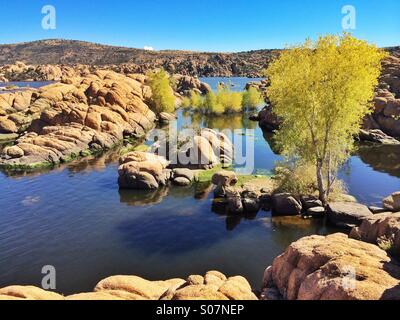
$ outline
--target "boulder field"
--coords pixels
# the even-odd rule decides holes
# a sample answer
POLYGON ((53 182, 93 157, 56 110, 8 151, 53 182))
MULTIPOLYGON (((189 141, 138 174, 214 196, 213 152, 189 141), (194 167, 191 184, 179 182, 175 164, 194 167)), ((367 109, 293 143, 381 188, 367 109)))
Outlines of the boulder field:
POLYGON ((0 300, 257 300, 257 296, 252 291, 250 285, 246 279, 240 276, 228 277, 217 271, 209 271, 204 276, 200 275, 190 275, 186 280, 182 279, 171 279, 163 281, 151 281, 135 276, 113 276, 100 281, 95 287, 93 292, 74 294, 66 297, 62 295, 31 286, 11 286, 0 289, 0 300))
MULTIPOLYGON (((158 116, 149 108, 148 103, 152 95, 150 87, 146 83, 146 76, 138 74, 123 75, 109 70, 97 70, 92 73, 87 69, 81 66, 76 68, 68 67, 64 68, 61 82, 48 85, 38 89, 31 89, 14 92, 7 92, 0 94, 0 134, 20 134, 15 144, 3 149, 0 158, 0 166, 14 168, 31 168, 51 165, 112 147, 117 144, 125 137, 134 138, 143 137, 147 131, 153 128, 158 116)), ((189 77, 175 76, 184 79, 179 82, 177 90, 186 91, 191 85, 200 87, 205 91, 208 87, 197 80, 190 81, 189 77)), ((178 103, 181 97, 180 93, 174 93, 178 103)))
POLYGON ((73 157, 88 152, 110 148, 127 136, 140 137, 153 127, 156 116, 144 102, 151 94, 142 77, 133 75, 128 77, 109 71, 98 71, 85 77, 70 78, 65 82, 48 85, 31 94, 27 92, 22 92, 29 95, 19 109, 15 107, 15 97, 11 106, 0 102, 0 108, 3 114, 0 118, 0 132, 7 133, 22 133, 14 145, 4 149, 0 161, 0 165, 13 167, 26 166, 49 165, 68 160, 73 157))

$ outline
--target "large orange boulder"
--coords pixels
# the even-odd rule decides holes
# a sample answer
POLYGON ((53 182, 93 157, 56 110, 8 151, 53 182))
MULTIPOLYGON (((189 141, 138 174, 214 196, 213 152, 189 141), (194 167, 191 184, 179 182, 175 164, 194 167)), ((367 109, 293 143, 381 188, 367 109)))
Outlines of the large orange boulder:
POLYGON ((355 239, 376 244, 393 255, 400 257, 400 212, 396 213, 389 212, 385 213, 376 214, 364 220, 360 226, 352 229, 350 236, 355 239))
POLYGON ((264 277, 264 286, 262 298, 266 299, 281 298, 291 300, 380 300, 393 299, 400 300, 400 266, 389 257, 386 252, 375 245, 351 239, 347 235, 338 233, 327 236, 312 236, 303 238, 291 244, 285 252, 275 259, 271 267, 267 268, 264 277))

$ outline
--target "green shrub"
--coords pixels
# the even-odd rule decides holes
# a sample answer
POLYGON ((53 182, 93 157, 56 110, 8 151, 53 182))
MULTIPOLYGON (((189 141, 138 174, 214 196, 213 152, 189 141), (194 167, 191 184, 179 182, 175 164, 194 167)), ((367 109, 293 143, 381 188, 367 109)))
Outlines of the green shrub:
POLYGON ((156 113, 165 112, 173 113, 175 110, 175 99, 174 92, 171 86, 171 81, 169 75, 164 69, 160 69, 155 71, 151 71, 147 73, 148 83, 152 91, 151 104, 153 109, 156 113))
POLYGON ((233 113, 242 111, 242 102, 243 100, 242 93, 236 92, 232 92, 228 87, 220 85, 218 88, 216 96, 217 97, 217 101, 222 107, 225 113, 233 112, 233 113))
POLYGON ((263 98, 260 92, 256 88, 252 87, 249 88, 249 89, 243 92, 243 106, 252 110, 256 109, 256 108, 264 102, 263 98))
POLYGON ((316 183, 315 167, 305 164, 297 165, 290 163, 279 164, 275 169, 275 174, 273 178, 276 182, 277 187, 276 190, 278 192, 291 193, 297 195, 311 195, 315 193, 318 189, 316 183))
MULTIPOLYGON (((273 178, 276 182, 276 191, 278 192, 291 193, 297 195, 318 195, 318 189, 315 166, 310 164, 296 163, 289 162, 291 163, 282 163, 277 165, 273 178)), ((347 194, 347 190, 346 186, 342 180, 336 179, 332 186, 332 190, 328 199, 330 201, 341 201, 343 195, 347 194)))
POLYGON ((191 91, 190 95, 191 105, 194 109, 202 110, 204 106, 204 101, 203 97, 199 93, 195 91, 191 91))
POLYGON ((220 115, 224 113, 225 112, 224 108, 220 102, 219 104, 217 97, 213 92, 208 92, 205 98, 205 102, 204 102, 207 107, 209 113, 217 115, 220 115))
POLYGON ((204 114, 209 114, 220 115, 230 113, 238 113, 242 112, 247 108, 254 109, 263 102, 262 96, 258 90, 254 88, 250 88, 249 90, 242 92, 234 92, 227 86, 219 85, 216 93, 210 92, 203 96, 197 92, 193 91, 190 92, 190 96, 183 99, 182 106, 183 108, 187 109, 191 108, 204 114))
POLYGON ((190 108, 192 104, 191 101, 190 97, 185 97, 187 96, 183 97, 182 101, 181 106, 182 107, 186 110, 190 108))

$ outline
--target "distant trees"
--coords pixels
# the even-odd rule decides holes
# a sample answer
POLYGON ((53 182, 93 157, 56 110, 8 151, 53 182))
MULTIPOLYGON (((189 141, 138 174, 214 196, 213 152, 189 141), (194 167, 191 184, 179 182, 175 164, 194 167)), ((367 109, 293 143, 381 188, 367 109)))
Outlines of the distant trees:
POLYGON ((234 92, 227 86, 219 85, 216 93, 210 92, 204 96, 194 91, 191 92, 190 97, 184 98, 182 105, 185 108, 191 108, 202 113, 220 115, 227 113, 238 113, 248 109, 255 109, 264 102, 261 93, 255 88, 250 88, 243 92, 234 92))
POLYGON ((153 110, 157 113, 164 112, 174 113, 175 109, 175 99, 173 87, 169 74, 163 69, 147 72, 147 80, 152 92, 151 102, 153 110))
POLYGON ((378 83, 381 67, 381 60, 386 56, 383 51, 368 43, 357 39, 348 34, 340 36, 327 36, 319 38, 315 43, 308 41, 301 45, 285 51, 269 66, 266 72, 271 82, 268 92, 274 112, 283 122, 275 138, 285 155, 300 162, 314 165, 320 200, 325 203, 335 181, 337 168, 348 156, 353 146, 353 136, 359 132, 361 122, 364 116, 372 111, 369 103, 373 97, 375 87, 378 83))

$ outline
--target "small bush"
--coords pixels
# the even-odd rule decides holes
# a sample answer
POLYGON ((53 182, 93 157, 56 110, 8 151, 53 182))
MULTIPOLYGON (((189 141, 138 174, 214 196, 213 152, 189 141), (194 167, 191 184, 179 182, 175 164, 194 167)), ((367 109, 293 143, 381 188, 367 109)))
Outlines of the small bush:
POLYGON ((275 168, 275 174, 272 178, 276 181, 277 187, 277 192, 291 193, 297 195, 312 195, 318 190, 316 182, 316 178, 315 169, 313 166, 305 164, 303 165, 297 165, 290 163, 286 163, 280 165, 275 168))
POLYGON ((183 97, 181 105, 185 110, 189 109, 191 106, 192 105, 190 97, 183 97))
POLYGON ((207 107, 209 113, 219 115, 223 114, 225 111, 223 105, 218 102, 218 98, 217 97, 213 92, 208 92, 205 98, 205 102, 204 102, 207 107))
POLYGON ((175 110, 175 99, 174 92, 171 86, 171 82, 170 78, 168 74, 164 69, 153 71, 147 72, 148 83, 152 91, 151 103, 153 110, 157 113, 166 112, 173 113, 175 110))
MULTIPOLYGON (((313 195, 318 196, 318 189, 315 166, 308 164, 303 164, 286 163, 278 165, 275 169, 275 174, 273 178, 276 182, 277 187, 275 191, 279 192, 290 193, 297 195, 313 195)), ((328 199, 330 201, 339 201, 348 192, 346 186, 342 180, 335 180, 332 186, 328 199)))
POLYGON ((252 87, 249 88, 249 89, 243 92, 243 106, 251 110, 253 110, 263 103, 263 98, 260 92, 256 88, 252 87))
POLYGON ((219 85, 216 93, 210 92, 204 96, 200 95, 198 92, 192 91, 190 93, 190 97, 185 97, 182 103, 182 107, 186 109, 192 108, 194 110, 207 114, 220 115, 230 113, 238 113, 243 112, 246 108, 253 109, 262 103, 263 100, 261 95, 257 89, 251 88, 244 92, 234 92, 228 86, 219 85))
POLYGON ((194 108, 200 110, 202 109, 204 105, 204 101, 203 97, 199 93, 195 91, 191 91, 190 95, 191 105, 194 108))

